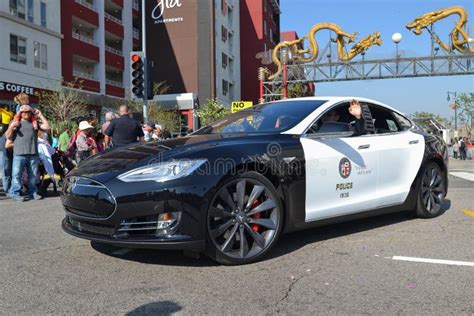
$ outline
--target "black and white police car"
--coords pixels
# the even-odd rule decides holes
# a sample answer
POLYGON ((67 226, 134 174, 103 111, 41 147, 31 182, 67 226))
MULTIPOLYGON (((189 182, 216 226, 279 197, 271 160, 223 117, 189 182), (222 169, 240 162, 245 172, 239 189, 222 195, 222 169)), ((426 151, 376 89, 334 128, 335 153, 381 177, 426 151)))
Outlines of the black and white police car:
POLYGON ((272 102, 256 106, 228 116, 184 138, 136 144, 108 151, 85 160, 69 174, 61 196, 66 215, 61 225, 67 233, 82 238, 123 247, 132 247, 202 251, 218 262, 226 264, 242 264, 259 260, 272 248, 283 233, 350 219, 389 212, 411 211, 419 217, 428 218, 440 215, 445 211, 443 204, 448 187, 447 172, 447 148, 442 140, 421 130, 400 112, 382 103, 367 99, 342 97, 311 97, 272 102), (359 119, 352 115, 349 107, 354 98, 361 111, 359 119))

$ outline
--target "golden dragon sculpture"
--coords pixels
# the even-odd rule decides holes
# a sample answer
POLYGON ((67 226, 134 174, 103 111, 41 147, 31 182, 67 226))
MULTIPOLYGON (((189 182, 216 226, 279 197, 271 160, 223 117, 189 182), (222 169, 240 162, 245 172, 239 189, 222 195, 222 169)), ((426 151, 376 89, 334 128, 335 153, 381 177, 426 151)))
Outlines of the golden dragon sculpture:
POLYGON ((422 34, 423 28, 428 28, 428 26, 438 21, 453 15, 458 15, 459 19, 456 21, 454 29, 451 31, 450 35, 451 45, 446 44, 437 37, 433 38, 441 47, 447 51, 451 51, 456 50, 462 53, 474 53, 474 47, 469 47, 469 43, 474 42, 474 41, 465 30, 465 27, 467 23, 467 14, 464 8, 460 6, 455 6, 427 13, 415 19, 413 22, 406 25, 406 29, 413 30, 414 34, 418 35, 422 34))
POLYGON ((282 64, 280 60, 280 52, 282 48, 287 47, 292 53, 295 60, 304 63, 310 62, 316 59, 319 53, 319 48, 315 37, 316 33, 322 30, 330 30, 336 34, 336 38, 331 40, 337 43, 337 50, 338 56, 341 61, 348 61, 352 59, 356 56, 366 51, 375 44, 379 46, 383 43, 379 32, 376 32, 372 35, 367 35, 365 38, 353 45, 347 53, 345 45, 354 42, 357 35, 357 33, 353 33, 351 34, 344 32, 340 26, 334 23, 318 23, 311 28, 308 34, 300 39, 292 41, 285 41, 278 44, 274 49, 272 55, 273 62, 277 67, 277 71, 268 77, 269 80, 273 80, 281 74, 282 70, 282 64), (303 49, 300 48, 306 39, 309 39, 309 48, 303 49))

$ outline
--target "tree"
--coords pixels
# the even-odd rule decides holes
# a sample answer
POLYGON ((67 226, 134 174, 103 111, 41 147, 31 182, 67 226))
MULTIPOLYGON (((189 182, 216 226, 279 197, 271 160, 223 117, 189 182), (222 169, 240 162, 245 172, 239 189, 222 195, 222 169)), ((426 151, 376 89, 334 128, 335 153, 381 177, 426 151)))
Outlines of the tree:
POLYGON ((160 95, 165 94, 169 91, 171 87, 168 85, 166 81, 162 81, 158 82, 154 82, 153 85, 153 95, 160 95))
POLYGON ((82 81, 76 80, 68 82, 67 81, 63 81, 61 86, 55 91, 40 91, 35 94, 39 100, 39 107, 43 112, 43 113, 53 124, 62 125, 67 125, 72 121, 70 120, 87 114, 87 102, 82 91, 82 81))
POLYGON ((200 120, 201 126, 205 126, 217 120, 222 118, 231 113, 231 109, 223 105, 218 103, 216 99, 207 99, 206 103, 196 111, 198 116, 200 120))
POLYGON ((180 116, 179 112, 177 108, 168 109, 164 109, 158 104, 149 104, 148 109, 148 120, 155 122, 161 125, 163 130, 170 132, 180 132, 179 127, 181 122, 180 120, 180 116))
POLYGON ((456 99, 456 105, 459 109, 458 116, 461 122, 465 124, 466 132, 469 137, 472 131, 472 123, 474 116, 474 93, 461 93, 456 99))

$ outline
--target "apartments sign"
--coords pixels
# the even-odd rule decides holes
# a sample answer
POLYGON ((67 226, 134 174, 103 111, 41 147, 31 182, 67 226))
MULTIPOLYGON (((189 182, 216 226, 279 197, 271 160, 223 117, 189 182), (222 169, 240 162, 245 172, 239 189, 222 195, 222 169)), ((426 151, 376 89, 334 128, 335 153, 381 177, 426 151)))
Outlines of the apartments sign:
POLYGON ((163 15, 168 11, 182 7, 182 0, 157 0, 157 4, 151 12, 151 16, 154 21, 154 24, 173 23, 179 22, 183 22, 184 20, 183 16, 168 17, 164 18, 163 15))

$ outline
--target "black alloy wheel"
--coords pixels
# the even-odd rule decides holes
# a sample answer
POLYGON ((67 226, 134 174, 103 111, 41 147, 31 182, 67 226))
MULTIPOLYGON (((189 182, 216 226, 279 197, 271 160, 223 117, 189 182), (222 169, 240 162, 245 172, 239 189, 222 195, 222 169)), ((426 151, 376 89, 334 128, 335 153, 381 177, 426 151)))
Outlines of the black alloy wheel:
POLYGON ((444 198, 446 194, 446 189, 444 176, 439 167, 436 163, 429 163, 424 169, 421 174, 421 180, 419 186, 419 191, 417 211, 417 216, 424 218, 431 218, 440 215, 443 211, 444 198))
POLYGON ((232 178, 220 187, 211 201, 207 216, 208 248, 208 253, 212 259, 224 264, 246 264, 261 259, 276 242, 281 231, 282 227, 283 214, 281 204, 276 191, 271 182, 261 175, 255 172, 248 172, 241 176, 232 178))

